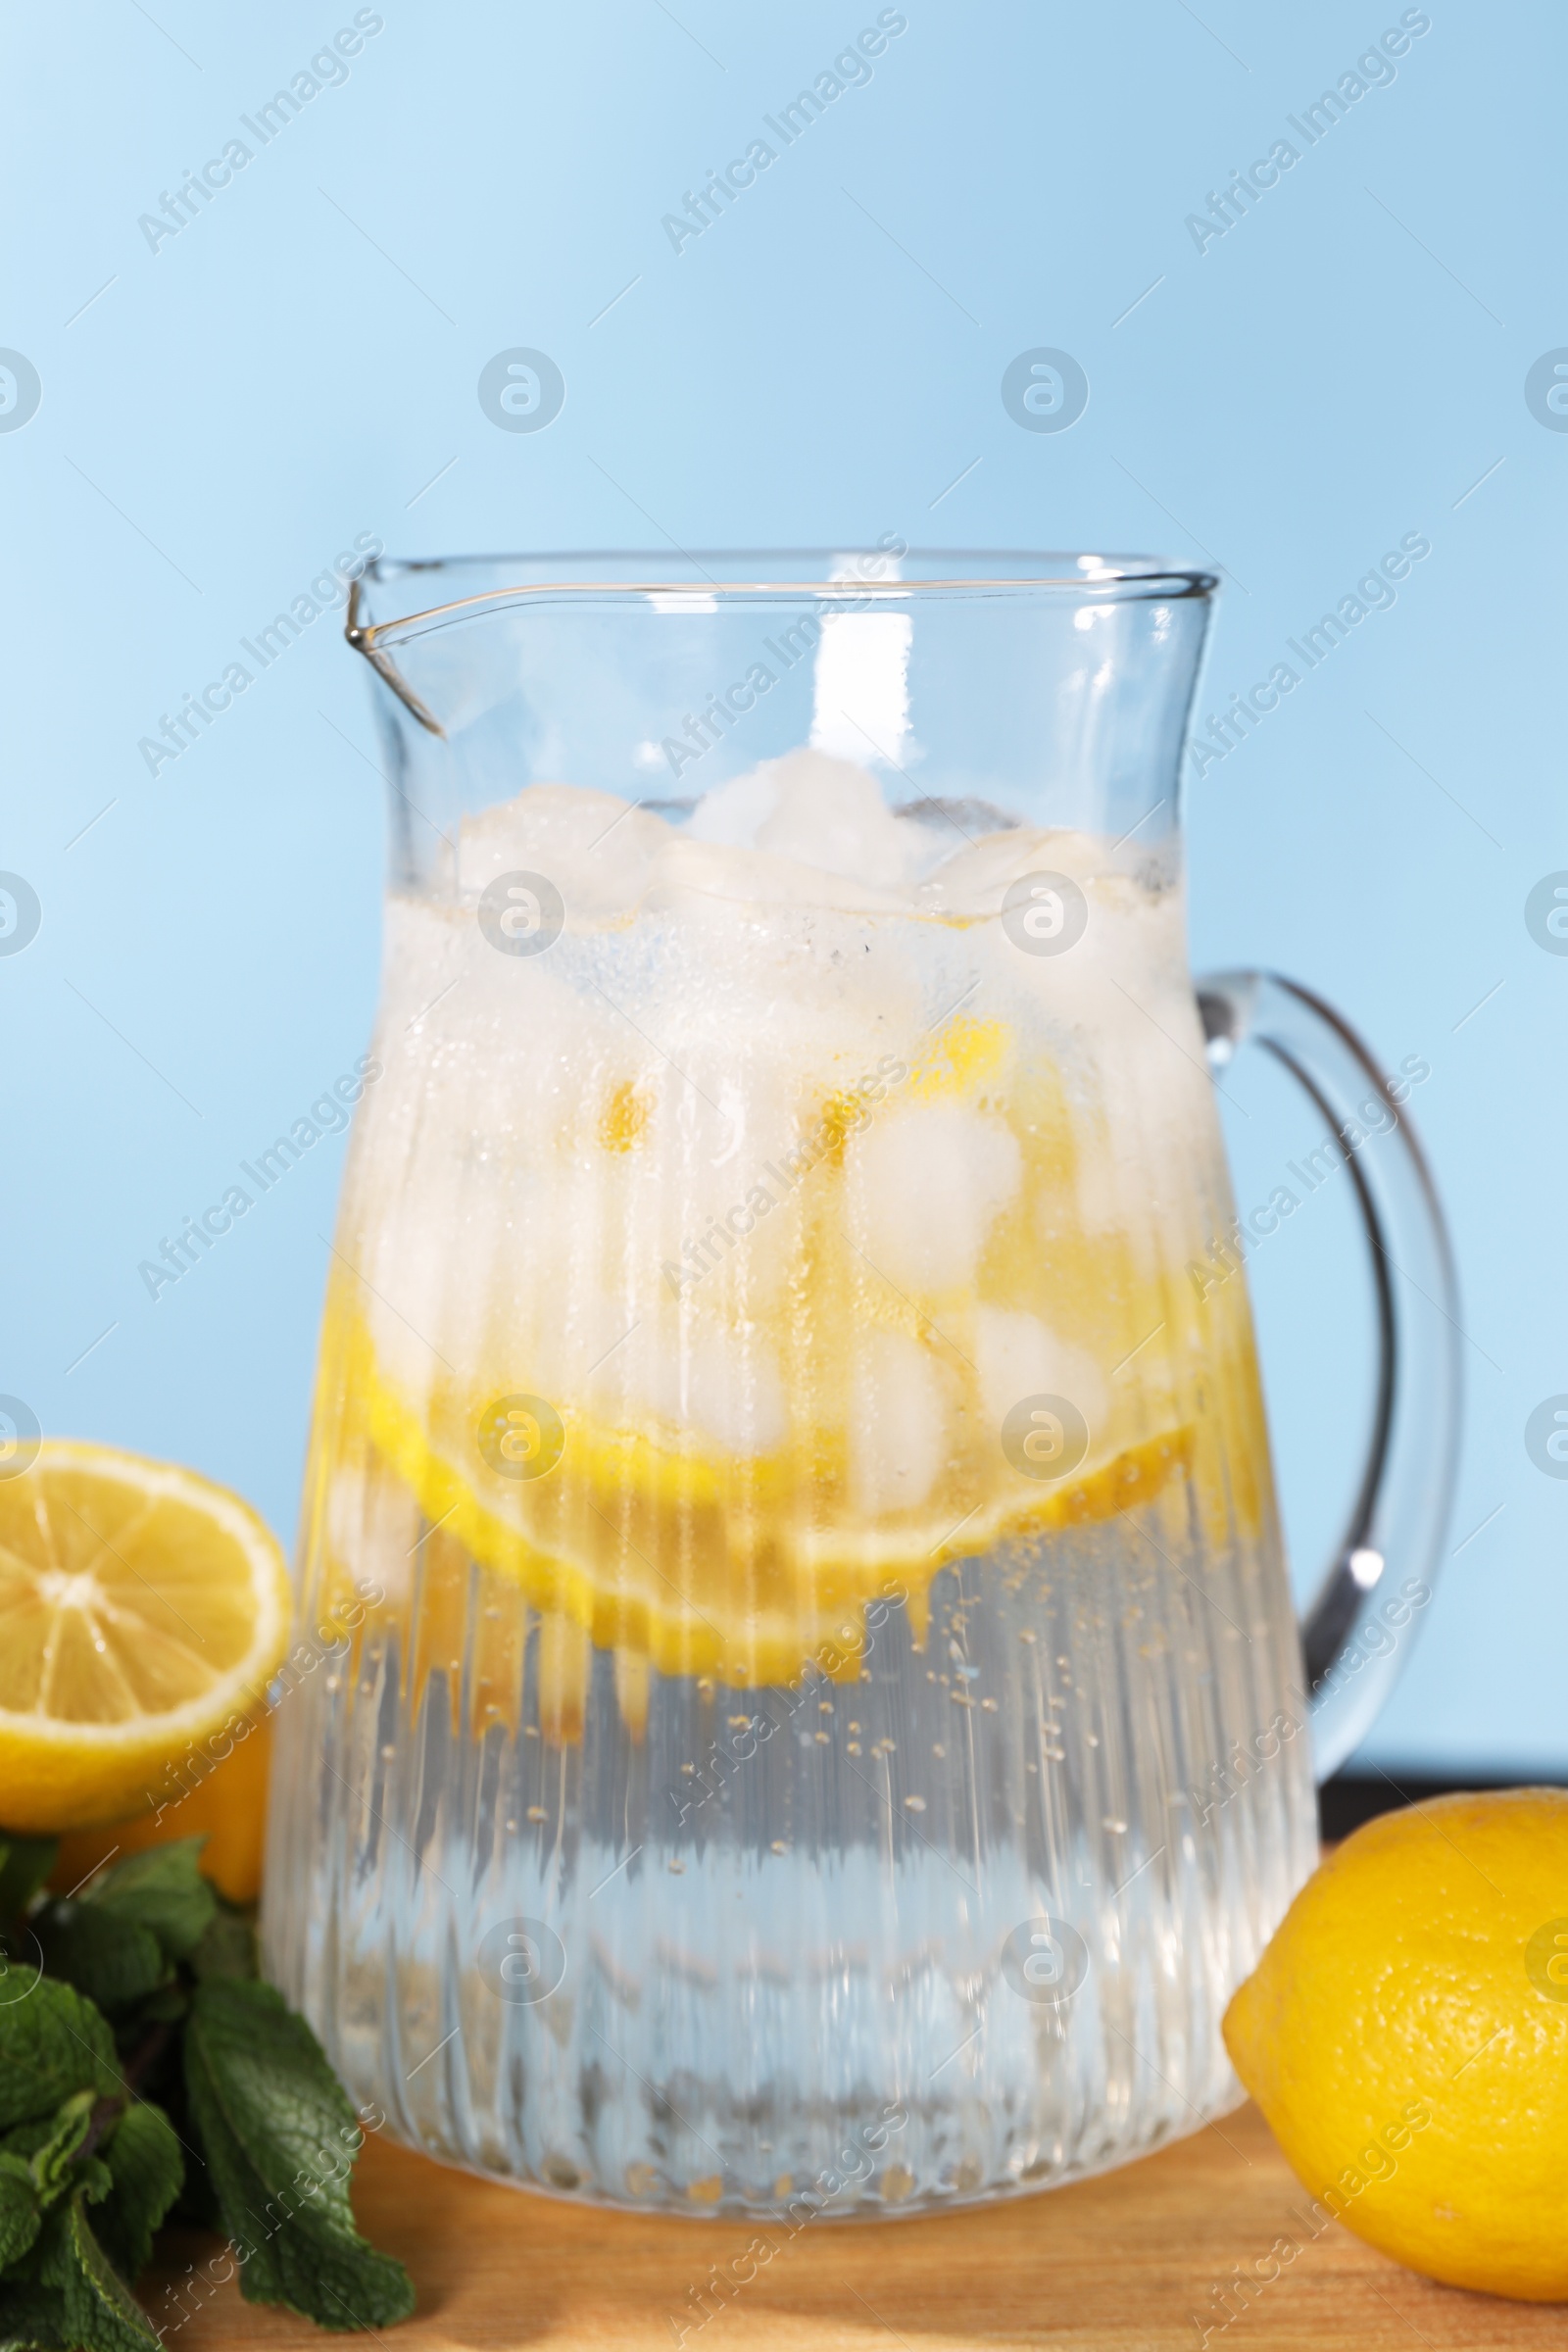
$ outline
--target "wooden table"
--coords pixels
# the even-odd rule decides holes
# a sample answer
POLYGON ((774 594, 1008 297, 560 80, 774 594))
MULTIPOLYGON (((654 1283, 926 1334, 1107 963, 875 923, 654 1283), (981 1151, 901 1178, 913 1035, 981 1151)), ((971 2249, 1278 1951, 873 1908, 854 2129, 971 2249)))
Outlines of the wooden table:
MULTIPOLYGON (((1096 2180, 987 2209, 885 2224, 810 2222, 703 2325, 692 2294, 759 2235, 751 2224, 608 2214, 485 2183, 377 2141, 364 2151, 355 2197, 366 2233, 407 2261, 419 2293, 417 2316, 379 2340, 392 2352, 574 2347, 704 2352, 960 2352, 985 2345, 1070 2347, 1076 2352, 1194 2352, 1203 2342, 1234 2352, 1415 2352, 1418 2344, 1482 2352, 1500 2346, 1568 2348, 1568 2306, 1530 2306, 1446 2289, 1396 2267, 1334 2224, 1313 2241, 1306 2199, 1251 2107, 1151 2158, 1096 2180), (1255 2278, 1248 2304, 1233 2290, 1229 2325, 1217 2292, 1240 2267, 1255 2278), (1284 2265, 1269 2250, 1282 2238, 1300 2249, 1284 2265)), ((212 2289, 184 2324, 164 2293, 182 2277, 177 2266, 147 2278, 142 2297, 177 2352, 322 2350, 330 2340, 287 2313, 243 2305, 234 2282, 212 2289)), ((205 2266, 215 2241, 178 2240, 178 2260, 205 2266)))

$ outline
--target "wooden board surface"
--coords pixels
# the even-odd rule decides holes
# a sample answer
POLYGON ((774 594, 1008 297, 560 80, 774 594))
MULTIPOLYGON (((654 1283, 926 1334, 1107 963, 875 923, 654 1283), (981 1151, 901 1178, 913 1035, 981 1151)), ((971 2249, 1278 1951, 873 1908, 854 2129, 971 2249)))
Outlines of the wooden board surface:
MULTIPOLYGON (((377 2140, 364 2151, 355 2197, 367 2234, 407 2261, 419 2293, 417 2316, 378 2339, 388 2352, 472 2352, 575 2347, 694 2352, 956 2352, 991 2345, 1082 2348, 1082 2352, 1170 2352, 1206 2343, 1234 2352, 1415 2352, 1416 2348, 1568 2347, 1568 2307, 1509 2303, 1444 2288, 1398 2269, 1334 2224, 1313 2239, 1308 2203, 1251 2107, 1150 2158, 1095 2180, 986 2209, 891 2223, 809 2221, 791 2239, 783 2227, 605 2213, 477 2180, 377 2140), (770 2233, 780 2249, 728 2296, 698 2302, 714 2267, 748 2269, 747 2246, 770 2233), (1254 2282, 1245 2303, 1233 2286, 1238 2268, 1254 2282), (1230 2321, 1216 2291, 1232 2281, 1230 2321), (1299 2249, 1282 2262, 1276 2240, 1299 2249)), ((142 2298, 176 2352, 321 2351, 328 2339, 289 2314, 244 2305, 233 2280, 214 2284, 210 2271, 229 2269, 214 2239, 180 2239, 176 2263, 145 2280, 142 2298)))

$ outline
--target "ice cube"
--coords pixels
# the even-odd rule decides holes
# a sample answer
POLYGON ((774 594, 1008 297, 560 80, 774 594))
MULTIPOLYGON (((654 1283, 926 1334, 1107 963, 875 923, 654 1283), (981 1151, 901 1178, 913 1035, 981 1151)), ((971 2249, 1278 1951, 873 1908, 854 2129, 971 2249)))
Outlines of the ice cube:
POLYGON ((943 1380, 927 1348, 904 1333, 871 1328, 860 1335, 853 1370, 849 1427, 851 1494, 857 1510, 869 1516, 919 1507, 927 1497, 945 1458, 946 1400, 943 1380))
POLYGON ((1018 1193, 1022 1160, 1016 1140, 1002 1121, 947 1102, 906 1105, 885 1114, 850 1144, 846 1157, 850 1231, 878 1271, 899 1287, 928 1293, 969 1286, 992 1224, 1018 1193))
POLYGON ((688 839, 718 845, 745 848, 755 848, 760 830, 775 809, 778 797, 777 770, 784 762, 774 760, 715 788, 700 801, 685 826, 688 839))
POLYGON ((945 858, 919 888, 920 908, 946 914, 969 915, 998 913, 1009 885, 1027 874, 1043 871, 1064 872, 1086 888, 1104 865, 1103 846, 1096 838, 1070 829, 1013 828, 981 836, 945 858))
POLYGON ((773 1348, 755 1331, 735 1334, 710 1331, 696 1334, 686 1367, 684 1405, 690 1419, 736 1458, 764 1457, 777 1451, 786 1435, 787 1421, 783 1386, 773 1348))
POLYGON ((663 820, 613 794, 563 785, 531 785, 510 802, 462 818, 459 849, 459 888, 465 898, 476 897, 499 874, 518 870, 540 872, 555 884, 565 905, 568 921, 580 917, 595 922, 633 910, 649 887, 657 859, 671 831, 663 820))
POLYGON ((758 847, 883 890, 897 890, 907 881, 918 845, 893 815, 874 778, 865 769, 847 760, 808 751, 794 753, 771 764, 778 795, 774 808, 758 832, 758 847))
POLYGON ((963 848, 957 848, 931 872, 919 891, 920 907, 939 913, 971 915, 996 912, 1009 884, 1021 874, 1049 861, 1040 853, 1040 834, 1010 830, 985 835, 963 848))
POLYGON ((1009 1411, 1026 1397, 1045 1395, 1063 1397, 1078 1408, 1089 1428, 1092 1448, 1097 1443, 1108 1417, 1108 1393, 1102 1369, 1090 1351, 1059 1336, 1032 1314, 982 1305, 976 1315, 974 1341, 983 1410, 994 1431, 999 1429, 1009 1411))
POLYGON ((645 1429, 653 1422, 673 1433, 689 1433, 698 1441, 739 1460, 774 1454, 783 1443, 788 1427, 782 1379, 773 1348, 755 1330, 731 1331, 710 1325, 678 1329, 670 1317, 650 1314, 592 1374, 587 1391, 596 1407, 617 1426, 645 1429))
POLYGON ((682 921, 702 919, 702 908, 693 905, 691 893, 739 907, 749 929, 739 937, 755 938, 753 910, 759 906, 790 906, 812 918, 822 909, 906 911, 906 899, 899 895, 767 850, 695 840, 673 833, 660 858, 650 904, 656 910, 674 909, 682 921))
POLYGON ((854 761, 803 749, 764 763, 707 797, 687 827, 690 839, 736 848, 760 850, 804 867, 837 875, 878 893, 903 893, 930 852, 918 829, 900 824, 873 777, 854 761))

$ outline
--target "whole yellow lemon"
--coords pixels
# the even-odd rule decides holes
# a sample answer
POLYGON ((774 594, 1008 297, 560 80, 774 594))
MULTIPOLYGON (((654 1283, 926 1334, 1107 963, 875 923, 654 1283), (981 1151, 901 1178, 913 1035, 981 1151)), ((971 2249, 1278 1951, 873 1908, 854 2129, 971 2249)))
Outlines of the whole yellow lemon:
POLYGON ((1411 2269, 1455 2285, 1530 2300, 1568 2299, 1568 1790, 1533 1788, 1446 1797, 1380 1817, 1348 1839, 1298 1893, 1255 1972, 1234 1996, 1223 2025, 1231 2059, 1304 2186, 1349 2230, 1411 2269))

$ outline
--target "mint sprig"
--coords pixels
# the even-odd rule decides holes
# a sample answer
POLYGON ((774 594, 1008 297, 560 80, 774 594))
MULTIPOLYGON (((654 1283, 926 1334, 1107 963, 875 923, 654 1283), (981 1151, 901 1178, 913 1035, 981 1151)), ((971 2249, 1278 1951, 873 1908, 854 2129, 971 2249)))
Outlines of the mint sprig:
POLYGON ((408 2316, 413 2300, 403 2265, 371 2248, 355 2228, 348 2188, 350 2167, 364 2135, 313 2033, 271 1987, 258 1981, 213 1978, 198 1986, 185 2035, 184 2064, 191 2112, 202 2136, 226 2227, 244 2266, 245 2290, 254 2299, 286 2304, 334 2328, 379 2327, 408 2316))
POLYGON ((223 1902, 198 1871, 201 1838, 156 1848, 119 1864, 71 1900, 40 1894, 55 1853, 52 1841, 0 1838, 0 2352, 157 2352, 159 2339, 132 2291, 166 2217, 216 2218, 234 2245, 246 2299, 283 2304, 332 2329, 387 2326, 412 2312, 414 2291, 403 2266, 363 2239, 354 2223, 348 2179, 364 2135, 314 2034, 259 1977, 254 1931, 245 1912, 223 1902))

